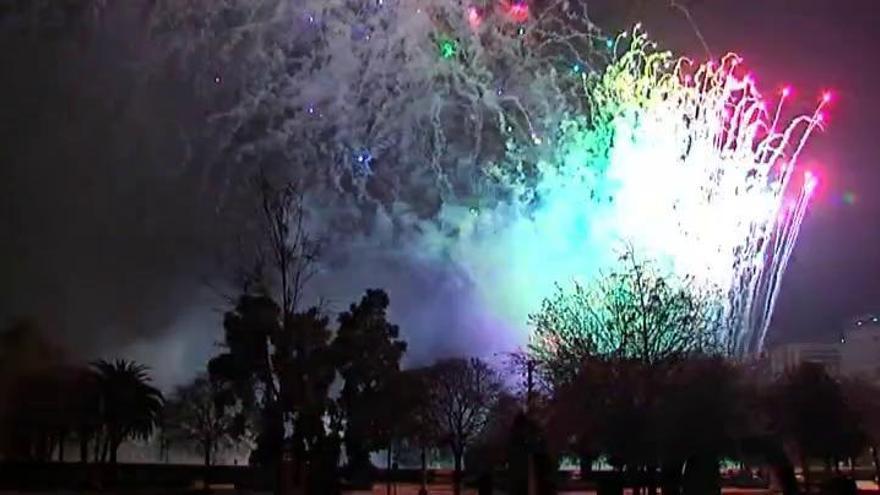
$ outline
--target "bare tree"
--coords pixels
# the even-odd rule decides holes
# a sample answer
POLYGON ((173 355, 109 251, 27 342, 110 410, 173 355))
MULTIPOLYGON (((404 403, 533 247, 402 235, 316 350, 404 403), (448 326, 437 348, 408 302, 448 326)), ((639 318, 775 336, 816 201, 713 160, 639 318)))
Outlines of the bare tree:
POLYGON ((304 475, 308 466, 314 466, 313 457, 320 455, 327 436, 323 418, 329 404, 328 391, 335 375, 329 347, 330 336, 329 319, 316 307, 305 309, 302 303, 307 284, 317 272, 322 244, 309 233, 304 192, 298 184, 288 183, 279 188, 262 176, 258 182, 260 231, 256 233, 257 245, 247 255, 252 256, 249 268, 239 272, 242 294, 234 299, 234 309, 225 313, 224 323, 226 352, 214 357, 208 365, 211 378, 228 383, 243 405, 260 411, 259 432, 251 462, 278 467, 278 487, 281 482, 280 461, 286 448, 293 456, 295 483, 300 484, 319 478, 304 475))
MULTIPOLYGON (((274 321, 274 330, 265 330, 258 357, 259 363, 263 402, 271 408, 277 406, 281 400, 282 390, 280 367, 288 367, 293 354, 298 351, 303 335, 293 335, 292 323, 297 319, 305 288, 317 272, 321 251, 321 242, 310 234, 306 221, 305 194, 299 184, 290 182, 277 187, 262 173, 254 185, 258 195, 258 205, 259 227, 254 236, 257 244, 250 249, 242 249, 239 255, 250 260, 240 263, 235 277, 242 293, 226 299, 238 307, 242 303, 241 294, 257 296, 252 301, 261 300, 274 321)), ((314 312, 317 317, 318 310, 313 307, 314 312)))
POLYGON ((484 362, 478 359, 453 358, 437 362, 428 372, 430 400, 428 414, 440 441, 448 445, 454 456, 454 493, 458 495, 461 491, 462 460, 466 449, 485 428, 489 415, 502 390, 501 382, 496 372, 484 362))
POLYGON ((319 259, 321 247, 319 242, 309 234, 305 224, 305 208, 303 191, 295 183, 289 183, 279 188, 271 185, 267 179, 263 178, 260 185, 261 193, 261 207, 268 234, 266 245, 279 285, 279 298, 285 315, 291 315, 298 310, 305 286, 316 272, 316 263, 319 259))
MULTIPOLYGON (((319 239, 311 234, 307 225, 308 212, 306 207, 305 192, 298 182, 286 182, 278 185, 262 174, 253 183, 256 200, 254 216, 257 221, 253 229, 238 240, 237 248, 223 256, 231 256, 235 269, 232 279, 233 287, 242 293, 251 294, 257 292, 270 297, 279 303, 284 313, 293 314, 300 309, 305 288, 316 273, 322 250, 322 244, 319 239)), ((224 299, 234 304, 239 294, 231 295, 220 290, 224 299)))
POLYGON ((631 251, 621 257, 621 268, 586 286, 576 282, 569 288, 558 286, 555 294, 543 301, 541 310, 529 317, 536 330, 529 349, 553 382, 562 383, 572 380, 586 359, 595 357, 624 358, 650 366, 692 353, 709 353, 726 352, 730 340, 724 332, 722 307, 719 294, 710 288, 700 287, 690 278, 681 278, 663 272, 654 264, 637 260, 631 251))
POLYGON ((214 456, 222 446, 231 446, 244 432, 244 416, 230 394, 224 392, 218 384, 213 382, 207 376, 198 376, 190 383, 177 388, 171 401, 167 406, 167 421, 174 437, 196 445, 201 452, 205 466, 210 466, 215 461, 214 456))

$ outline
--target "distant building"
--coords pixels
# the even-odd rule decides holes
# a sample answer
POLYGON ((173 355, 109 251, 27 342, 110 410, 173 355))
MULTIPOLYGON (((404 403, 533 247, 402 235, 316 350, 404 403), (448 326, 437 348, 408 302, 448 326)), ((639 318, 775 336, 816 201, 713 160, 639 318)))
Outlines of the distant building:
POLYGON ((863 315, 849 321, 844 327, 839 345, 841 357, 841 373, 847 376, 854 377, 858 376, 874 382, 880 384, 880 315, 863 315))
POLYGON ((841 371, 841 354, 838 344, 810 343, 790 343, 776 346, 768 352, 770 372, 773 377, 778 377, 798 367, 805 362, 822 365, 831 376, 839 376, 841 371))
POLYGON ((769 350, 765 356, 766 368, 770 378, 778 377, 806 362, 815 363, 824 366, 830 375, 837 377, 861 377, 880 385, 880 315, 867 314, 851 319, 843 326, 838 343, 791 343, 778 345, 769 350))

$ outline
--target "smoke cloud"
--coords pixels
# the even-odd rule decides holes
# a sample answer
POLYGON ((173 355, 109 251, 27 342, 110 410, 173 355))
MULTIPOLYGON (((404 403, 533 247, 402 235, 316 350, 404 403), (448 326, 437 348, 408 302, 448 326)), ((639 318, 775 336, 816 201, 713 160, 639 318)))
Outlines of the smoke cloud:
MULTIPOLYGON (((158 381, 165 386, 201 367, 222 335, 221 317, 241 242, 253 230, 252 178, 259 172, 308 183, 317 207, 313 223, 329 241, 326 263, 312 289, 313 296, 328 299, 327 311, 342 310, 367 287, 385 287, 392 297, 393 315, 410 341, 409 359, 422 362, 437 355, 506 349, 517 339, 491 331, 495 324, 473 307, 473 282, 462 272, 444 265, 442 258, 420 259, 399 235, 432 223, 443 200, 433 187, 443 175, 449 194, 474 197, 464 165, 437 153, 433 178, 412 167, 400 150, 427 156, 437 141, 416 142, 419 132, 407 134, 413 140, 394 150, 395 129, 361 119, 324 141, 341 143, 338 149, 326 150, 326 170, 318 170, 318 149, 299 148, 288 140, 327 128, 315 127, 286 134, 282 130, 311 112, 346 114, 346 105, 399 104, 385 110, 385 116, 406 110, 409 122, 420 123, 415 113, 435 104, 434 114, 448 129, 458 125, 463 111, 433 100, 435 52, 431 40, 408 55, 426 57, 409 75, 424 71, 416 82, 389 81, 383 102, 357 102, 351 86, 319 91, 346 64, 346 45, 326 49, 339 56, 299 94, 294 54, 312 35, 294 33, 309 22, 300 11, 281 10, 267 14, 243 9, 244 2, 191 2, 192 11, 173 1, 83 2, 65 4, 36 2, 1 5, 2 48, 0 62, 5 69, 0 80, 0 105, 3 109, 0 190, 2 242, 0 248, 0 318, 32 317, 51 335, 83 358, 130 356, 155 366, 158 381), (351 166, 366 135, 356 135, 355 128, 370 128, 371 163, 386 170, 367 179, 351 166), (263 28, 245 33, 243 14, 263 15, 263 28), (289 59, 271 59, 271 48, 290 47, 289 59), (280 19, 292 23, 291 34, 271 27, 280 19), (405 213, 384 218, 380 212, 397 208, 405 213), (278 93, 267 96, 276 77, 278 93), (337 90, 338 100, 326 99, 337 90)), ((471 81, 466 91, 496 91, 484 81, 471 81)), ((410 24, 394 34, 402 41, 422 26, 410 24)), ((483 154, 497 153, 503 143, 484 141, 483 154)), ((361 43, 347 35, 327 38, 334 42, 361 43)), ((382 80, 375 73, 357 80, 361 84, 382 80)), ((466 110, 486 105, 462 102, 466 110)), ((374 57, 397 56, 391 51, 374 57)))

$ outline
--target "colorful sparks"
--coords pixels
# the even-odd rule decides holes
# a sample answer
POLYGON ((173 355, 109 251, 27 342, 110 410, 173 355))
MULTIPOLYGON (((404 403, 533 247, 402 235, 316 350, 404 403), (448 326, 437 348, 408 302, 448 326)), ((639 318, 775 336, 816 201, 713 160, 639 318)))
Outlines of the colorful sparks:
POLYGON ((507 15, 511 20, 517 23, 525 23, 529 18, 530 12, 528 4, 522 0, 514 0, 513 2, 504 4, 507 15))
POLYGON ((357 175, 368 175, 372 174, 372 163, 374 158, 371 152, 367 149, 360 149, 355 155, 355 171, 357 175))
POLYGON ((438 45, 440 57, 447 60, 454 58, 457 54, 458 50, 458 45, 454 40, 450 39, 441 39, 438 45))
MULTIPOLYGON (((481 2, 443 1, 429 11, 423 2, 386 2, 366 19, 351 11, 356 2, 306 0, 310 23, 332 26, 324 30, 282 30, 288 58, 307 65, 292 72, 284 56, 262 54, 240 68, 263 67, 258 77, 225 77, 224 86, 246 79, 251 92, 234 114, 241 129, 271 125, 270 139, 259 133, 240 147, 251 153, 306 157, 291 161, 291 177, 309 177, 312 194, 323 195, 321 218, 341 217, 368 226, 361 251, 386 260, 388 245, 395 245, 394 255, 456 284, 456 301, 469 321, 478 321, 505 343, 524 343, 528 317, 558 284, 612 272, 626 246, 665 269, 726 293, 725 313, 738 350, 743 353, 760 351, 783 276, 808 204, 821 178, 800 168, 799 158, 811 133, 827 124, 826 107, 836 99, 830 90, 820 94, 815 112, 789 119, 786 107, 797 94, 789 85, 773 89, 775 102, 763 97, 735 54, 697 65, 657 50, 639 27, 610 39, 549 14, 533 15, 525 0, 501 0, 496 10, 481 2), (306 110, 309 119, 286 110, 291 107, 306 110), (369 142, 372 152, 357 149, 369 142)), ((278 24, 273 17, 265 29, 273 31, 278 24)), ((252 54, 243 48, 229 53, 252 54)))
POLYGON ((470 6, 467 10, 467 19, 469 24, 472 29, 478 29, 482 22, 482 17, 478 8, 474 6, 470 6))
POLYGON ((555 282, 594 276, 613 267, 616 254, 628 246, 645 257, 656 260, 677 275, 728 294, 724 309, 734 349, 743 354, 761 350, 785 268, 819 177, 808 171, 795 174, 799 157, 811 133, 823 123, 822 108, 831 101, 831 92, 824 93, 814 114, 783 120, 785 91, 771 113, 751 74, 738 76, 739 57, 730 54, 718 62, 694 66, 685 60, 673 60, 668 52, 655 52, 644 35, 633 31, 626 51, 602 73, 587 80, 590 115, 565 121, 554 159, 539 161, 540 180, 522 193, 534 207, 507 229, 509 252, 507 264, 510 279, 495 285, 523 292, 509 296, 505 304, 534 306, 538 291, 546 294, 555 282))

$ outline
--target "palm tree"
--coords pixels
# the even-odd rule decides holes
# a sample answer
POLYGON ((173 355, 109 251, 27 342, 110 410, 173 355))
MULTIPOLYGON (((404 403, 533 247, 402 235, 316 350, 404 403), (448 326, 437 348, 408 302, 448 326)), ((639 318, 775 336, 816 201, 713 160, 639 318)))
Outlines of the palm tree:
POLYGON ((158 425, 164 402, 161 392, 150 384, 151 379, 148 373, 148 368, 132 361, 118 360, 111 362, 102 360, 91 363, 98 377, 99 409, 103 432, 103 440, 101 460, 106 462, 108 454, 111 463, 116 464, 118 448, 124 440, 131 438, 147 439, 151 434, 154 428, 158 425))

